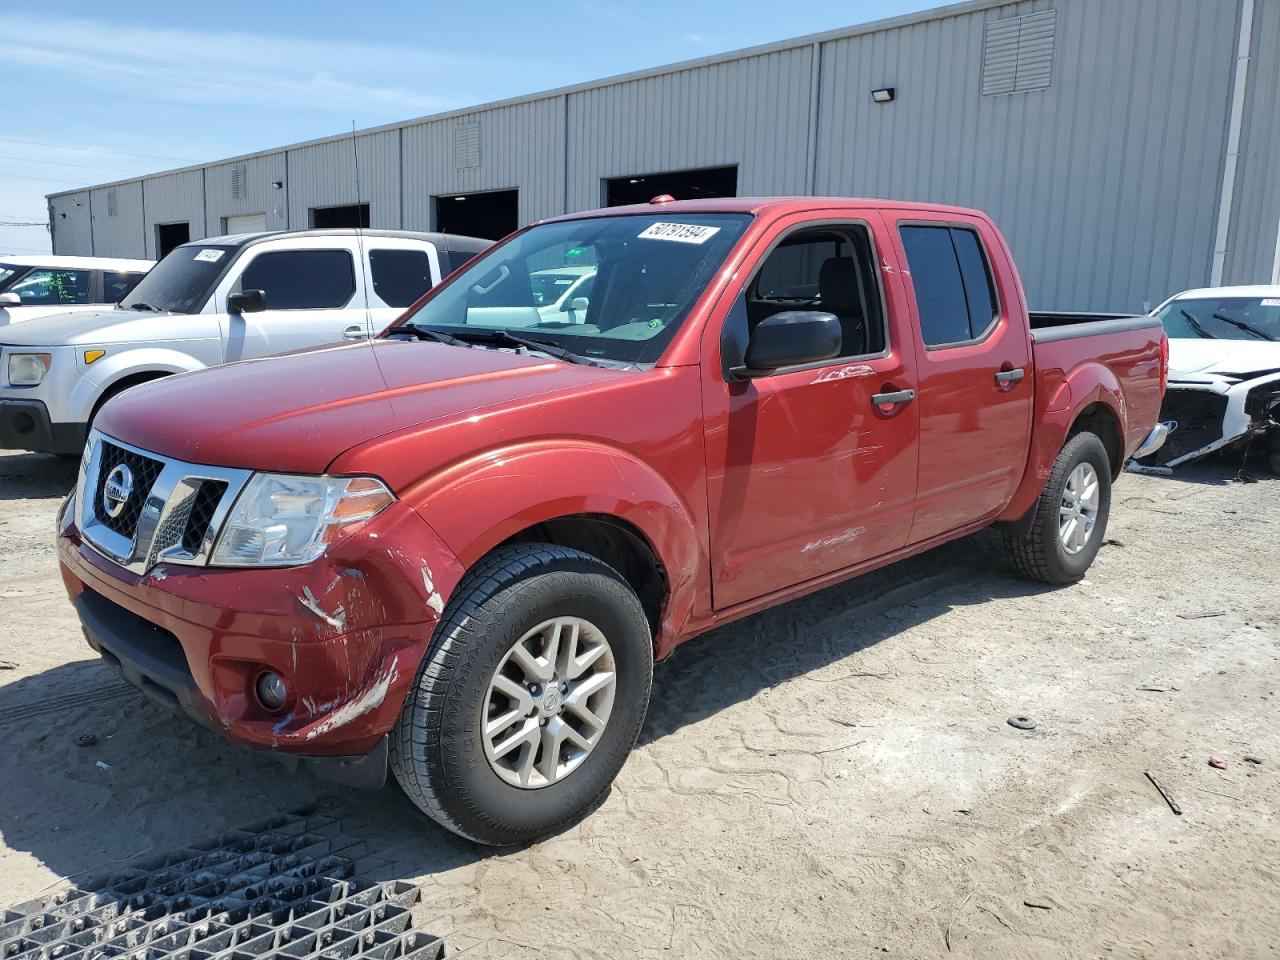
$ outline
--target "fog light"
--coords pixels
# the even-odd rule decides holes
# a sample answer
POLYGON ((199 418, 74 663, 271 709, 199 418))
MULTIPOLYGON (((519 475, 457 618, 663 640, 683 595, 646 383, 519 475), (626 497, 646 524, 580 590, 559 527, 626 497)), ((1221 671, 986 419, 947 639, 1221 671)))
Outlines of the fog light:
POLYGON ((288 692, 285 682, 281 676, 271 671, 266 671, 260 675, 256 683, 256 691, 257 697, 262 706, 268 710, 273 711, 278 710, 284 706, 287 700, 288 692))

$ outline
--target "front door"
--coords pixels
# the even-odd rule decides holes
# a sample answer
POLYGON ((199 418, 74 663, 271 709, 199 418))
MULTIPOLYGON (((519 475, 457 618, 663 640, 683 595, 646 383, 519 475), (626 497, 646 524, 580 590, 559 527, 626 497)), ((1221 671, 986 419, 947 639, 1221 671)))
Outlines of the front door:
POLYGON ((330 240, 326 247, 263 250, 259 253, 250 252, 238 279, 231 282, 227 292, 257 289, 264 291, 265 311, 227 316, 227 361, 250 359, 322 344, 367 338, 372 332, 353 249, 334 247, 330 240))
POLYGON ((705 366, 704 402, 714 606, 724 609, 865 561, 903 546, 910 528, 916 483, 917 411, 911 400, 879 405, 873 397, 911 389, 915 361, 898 284, 882 284, 874 232, 880 219, 826 221, 808 214, 783 221, 766 236, 742 273, 747 279, 727 291, 711 321, 714 332, 707 351, 718 354, 705 366), (841 357, 748 380, 736 380, 726 372, 740 363, 751 329, 768 315, 795 309, 828 311, 840 318, 844 340, 841 357))
POLYGON ((1006 506, 1022 477, 1029 451, 1033 390, 1029 334, 1020 316, 1025 316, 1021 295, 1008 264, 997 273, 991 269, 991 252, 1004 250, 994 230, 983 219, 958 217, 947 222, 899 220, 895 231, 904 256, 915 317, 919 417, 921 422, 917 507, 909 539, 915 544, 991 517, 1006 506))

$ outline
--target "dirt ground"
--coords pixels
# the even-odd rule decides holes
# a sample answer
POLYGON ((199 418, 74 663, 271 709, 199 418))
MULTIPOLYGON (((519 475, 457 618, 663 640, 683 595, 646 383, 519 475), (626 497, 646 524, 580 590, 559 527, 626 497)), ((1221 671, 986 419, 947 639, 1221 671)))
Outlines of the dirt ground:
POLYGON ((442 910, 499 956, 644 957, 1269 957, 1280 951, 1280 595, 1280 479, 1240 485, 1227 462, 1204 465, 1175 480, 1127 474, 1115 490, 1109 541, 1085 583, 1055 591, 1024 583, 1006 573, 988 537, 973 538, 695 640, 658 668, 651 711, 641 742, 600 811, 557 838, 511 853, 475 848, 418 817, 395 790, 362 795, 296 776, 177 720, 115 679, 84 645, 57 574, 52 538, 54 510, 75 479, 73 462, 0 451, 0 659, 17 665, 0 671, 0 907, 146 851, 162 851, 315 799, 337 798, 351 827, 389 850, 388 878, 426 880, 445 897, 442 910), (1176 817, 1143 774, 1155 772, 1183 809, 1176 817), (1012 729, 1010 715, 1032 716, 1034 731, 1012 729))

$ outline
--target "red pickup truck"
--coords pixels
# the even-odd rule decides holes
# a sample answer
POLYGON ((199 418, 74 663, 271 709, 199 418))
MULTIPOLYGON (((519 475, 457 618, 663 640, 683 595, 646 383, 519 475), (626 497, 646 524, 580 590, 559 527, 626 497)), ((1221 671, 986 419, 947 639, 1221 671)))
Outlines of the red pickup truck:
POLYGON ((270 750, 337 780, 380 787, 389 767, 414 803, 444 826, 484 844, 520 843, 558 829, 601 799, 633 746, 648 707, 653 662, 706 630, 998 522, 1017 571, 1053 584, 1083 576, 1104 538, 1112 486, 1128 457, 1157 448, 1167 344, 1155 319, 1029 315, 1010 253, 992 222, 978 211, 922 204, 819 198, 672 202, 664 196, 647 205, 588 212, 534 224, 478 257, 420 300, 378 338, 167 378, 126 392, 103 408, 86 448, 77 487, 58 517, 61 572, 92 647, 142 690, 246 746, 270 750))

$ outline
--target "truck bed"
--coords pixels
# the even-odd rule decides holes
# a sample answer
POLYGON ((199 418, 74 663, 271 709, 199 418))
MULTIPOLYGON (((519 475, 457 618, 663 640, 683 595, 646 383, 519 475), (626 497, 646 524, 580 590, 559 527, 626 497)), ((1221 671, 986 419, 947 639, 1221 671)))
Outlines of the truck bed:
POLYGON ((1160 327, 1160 321, 1148 315, 1138 315, 1103 313, 1084 313, 1049 311, 1036 311, 1029 314, 1033 342, 1041 343, 1160 327))

